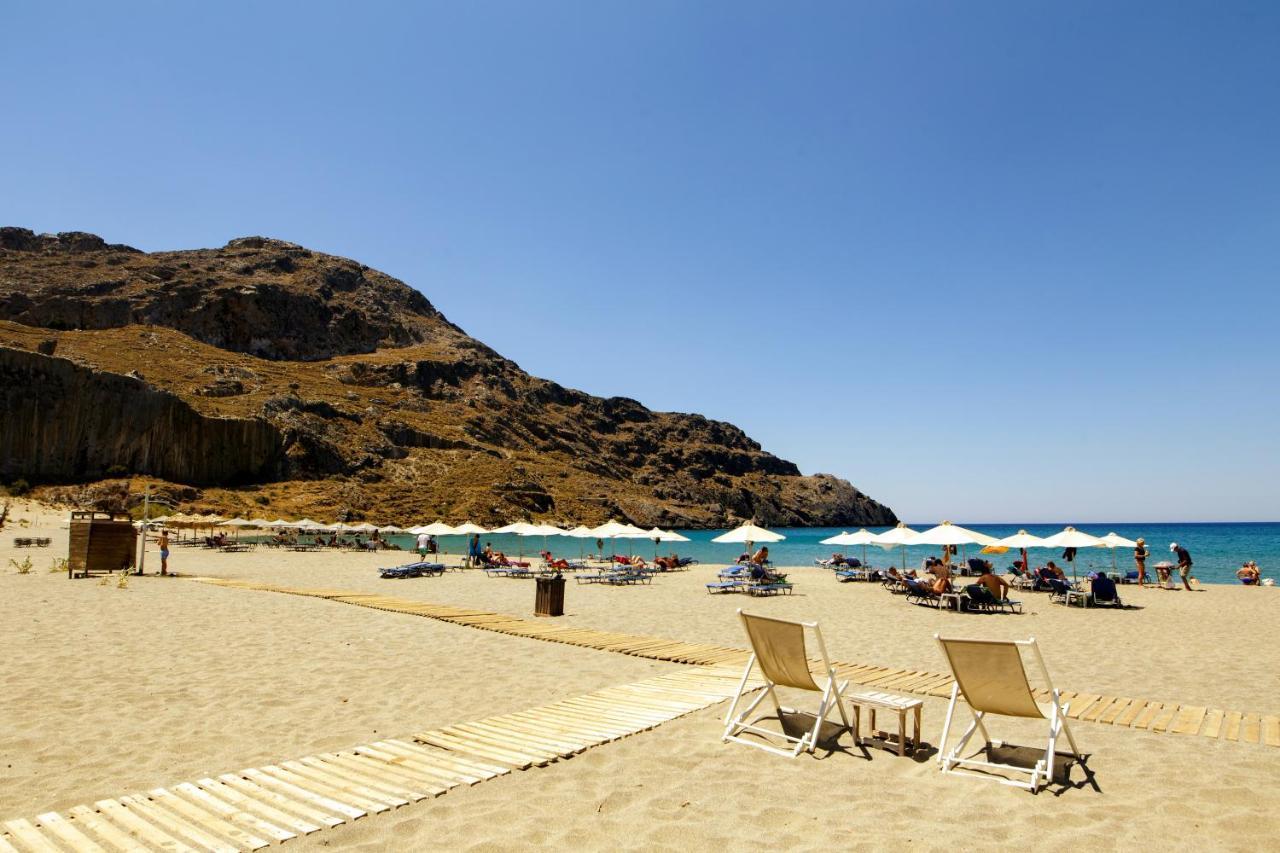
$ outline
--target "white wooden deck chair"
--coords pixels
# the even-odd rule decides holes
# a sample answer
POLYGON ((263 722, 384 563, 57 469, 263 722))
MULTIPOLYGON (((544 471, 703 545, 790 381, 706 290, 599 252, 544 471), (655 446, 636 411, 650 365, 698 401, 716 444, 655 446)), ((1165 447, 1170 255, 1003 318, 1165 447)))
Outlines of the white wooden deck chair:
POLYGON ((948 661, 955 680, 939 746, 939 762, 943 772, 961 775, 978 775, 1035 792, 1053 778, 1056 743, 1059 733, 1065 733, 1074 756, 1079 757, 1079 751, 1067 723, 1068 705, 1061 703, 1059 689, 1053 687, 1035 638, 1022 641, 1003 641, 945 638, 934 635, 948 661), (975 731, 980 732, 987 746, 1002 744, 990 738, 983 721, 987 714, 1048 720, 1048 742, 1043 757, 1031 768, 961 757, 962 752, 975 731), (1023 647, 1029 649, 1050 693, 1050 702, 1038 703, 1029 683, 1022 653, 1023 647), (947 742, 958 702, 962 696, 974 719, 954 747, 948 751, 947 742), (983 767, 1029 776, 1027 781, 963 772, 964 767, 983 767))
POLYGON ((732 703, 726 715, 723 741, 734 741, 793 758, 805 750, 813 752, 821 727, 833 706, 838 709, 845 729, 851 728, 841 698, 849 682, 837 683, 818 624, 795 622, 748 614, 738 610, 753 650, 732 703), (797 713, 794 709, 782 708, 775 692, 777 685, 822 693, 813 728, 799 738, 754 725, 748 720, 766 696, 771 698, 780 718, 783 713, 797 713), (764 689, 740 714, 736 713, 753 670, 758 665, 765 683, 764 689), (819 677, 822 686, 815 680, 806 653, 805 628, 812 629, 821 657, 822 671, 819 677), (738 737, 743 732, 782 737, 794 748, 782 749, 757 740, 738 737))

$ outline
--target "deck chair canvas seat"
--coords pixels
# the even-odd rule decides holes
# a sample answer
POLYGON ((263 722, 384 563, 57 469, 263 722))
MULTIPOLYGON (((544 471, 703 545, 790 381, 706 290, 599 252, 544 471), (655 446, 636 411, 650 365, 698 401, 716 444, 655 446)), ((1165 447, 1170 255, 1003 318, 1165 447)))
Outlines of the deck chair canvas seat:
POLYGON ((1053 779, 1057 737, 1065 732, 1073 757, 1080 758, 1080 753, 1067 722, 1068 705, 1061 702, 1060 691, 1053 686, 1035 640, 1004 641, 945 638, 935 635, 955 679, 939 747, 939 762, 943 772, 987 778, 1035 792, 1053 779), (983 720, 989 715, 1047 720, 1048 742, 1043 756, 1032 768, 962 757, 962 752, 975 732, 980 732, 987 746, 1000 745, 989 736, 983 720), (1029 682, 1022 649, 1028 650, 1050 693, 1048 702, 1038 702, 1029 682), (954 747, 949 749, 947 743, 960 699, 968 705, 973 719, 954 747), (992 769, 1028 776, 1027 781, 963 772, 965 767, 992 769))
POLYGON ((838 682, 817 623, 802 623, 749 614, 738 609, 739 614, 753 649, 726 717, 722 740, 737 742, 793 758, 803 751, 813 752, 822 726, 833 707, 838 710, 845 729, 851 729, 842 699, 849 682, 838 682), (782 707, 774 687, 786 687, 821 693, 821 698, 813 726, 798 738, 776 730, 755 726, 751 715, 767 696, 771 699, 780 721, 784 713, 795 714, 797 710, 782 707), (765 688, 738 714, 738 709, 753 672, 758 666, 765 688), (821 659, 821 670, 816 681, 806 652, 805 629, 812 630, 821 659), (740 737, 743 732, 782 738, 792 745, 790 749, 779 748, 757 740, 740 737))

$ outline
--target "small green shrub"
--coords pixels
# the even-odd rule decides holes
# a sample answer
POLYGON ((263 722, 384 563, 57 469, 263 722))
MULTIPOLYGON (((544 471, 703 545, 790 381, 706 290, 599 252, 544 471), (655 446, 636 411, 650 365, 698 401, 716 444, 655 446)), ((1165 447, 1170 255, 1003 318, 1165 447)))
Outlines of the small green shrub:
POLYGON ((53 558, 49 570, 50 573, 66 573, 68 570, 68 560, 65 558, 53 558))
POLYGON ((30 574, 33 567, 32 559, 28 556, 22 562, 12 559, 9 560, 9 564, 15 568, 18 574, 30 574))

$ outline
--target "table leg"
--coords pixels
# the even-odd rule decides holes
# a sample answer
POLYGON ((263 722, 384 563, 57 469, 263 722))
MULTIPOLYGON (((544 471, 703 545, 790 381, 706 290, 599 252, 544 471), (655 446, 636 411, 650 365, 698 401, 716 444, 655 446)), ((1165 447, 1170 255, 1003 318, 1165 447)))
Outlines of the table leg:
POLYGON ((870 709, 870 730, 872 737, 875 737, 877 732, 876 723, 876 709, 873 705, 870 709))
POLYGON ((861 710, 861 706, 856 703, 852 705, 854 744, 855 747, 861 747, 862 743, 860 731, 861 731, 860 722, 861 710))
POLYGON ((920 743, 921 716, 922 706, 917 705, 915 709, 914 718, 914 726, 913 753, 919 749, 920 743))
POLYGON ((899 745, 898 750, 900 758, 905 756, 906 713, 905 709, 898 711, 899 723, 899 745))

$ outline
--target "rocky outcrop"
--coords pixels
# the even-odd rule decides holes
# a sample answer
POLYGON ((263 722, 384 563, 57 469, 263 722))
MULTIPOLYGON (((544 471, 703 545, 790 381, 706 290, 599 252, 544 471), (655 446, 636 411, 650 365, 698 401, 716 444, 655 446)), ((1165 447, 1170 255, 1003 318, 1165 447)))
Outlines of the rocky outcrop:
POLYGON ((136 378, 93 370, 60 358, 0 346, 0 477, 63 481, 89 480, 126 473, 150 474, 170 480, 196 484, 227 484, 275 477, 281 472, 282 440, 278 430, 262 419, 210 418, 197 413, 183 401, 136 378))
POLYGON ((55 329, 102 329, 150 323, 175 329, 215 347, 274 360, 315 360, 442 338, 452 340, 465 337, 439 314, 421 294, 391 277, 349 260, 314 252, 292 243, 259 237, 233 239, 221 250, 145 253, 80 231, 40 236, 27 229, 5 227, 0 232, 0 319, 55 329))
POLYGON ((528 515, 593 524, 614 517, 646 525, 716 527, 751 519, 773 525, 876 525, 896 522, 893 512, 835 476, 803 476, 794 464, 769 453, 736 426, 699 415, 652 411, 633 398, 598 398, 533 376, 451 324, 417 291, 364 265, 261 236, 236 239, 219 249, 145 253, 78 232, 50 235, 0 228, 0 344, 14 347, 5 362, 15 374, 0 395, 0 451, 4 452, 0 478, 86 480, 119 470, 150 473, 182 484, 207 484, 204 506, 233 514, 253 513, 267 501, 280 513, 374 515, 382 519, 469 518, 484 523, 528 515), (251 497, 231 485, 247 481, 263 483, 251 497))

